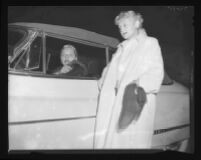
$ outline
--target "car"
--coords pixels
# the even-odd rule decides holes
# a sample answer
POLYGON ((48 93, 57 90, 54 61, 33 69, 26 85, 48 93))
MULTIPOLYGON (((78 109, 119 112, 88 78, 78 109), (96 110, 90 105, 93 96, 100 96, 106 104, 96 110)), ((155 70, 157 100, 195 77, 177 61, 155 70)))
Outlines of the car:
MULTIPOLYGON (((98 85, 98 81, 101 76, 103 69, 110 61, 112 56, 115 52, 119 41, 118 39, 100 34, 80 28, 38 23, 18 22, 8 24, 8 117, 9 139, 9 150, 27 150, 78 149, 94 149, 94 143, 95 125, 98 108, 97 104, 99 92, 98 85), (66 44, 72 44, 78 50, 78 59, 87 66, 88 74, 83 76, 70 75, 56 75, 51 73, 60 63, 59 54, 62 46, 66 44)), ((165 74, 161 88, 157 96, 157 102, 152 143, 152 149, 160 149, 165 150, 170 149, 185 152, 189 146, 190 130, 190 102, 189 89, 177 82, 171 79, 165 71, 165 74)))

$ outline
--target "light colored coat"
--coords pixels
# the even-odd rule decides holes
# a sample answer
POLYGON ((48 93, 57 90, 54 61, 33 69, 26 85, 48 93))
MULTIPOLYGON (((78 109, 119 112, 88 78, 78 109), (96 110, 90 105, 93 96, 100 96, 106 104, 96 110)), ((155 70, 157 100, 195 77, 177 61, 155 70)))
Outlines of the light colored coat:
POLYGON ((110 148, 150 148, 153 131, 154 118, 155 110, 155 106, 156 96, 149 93, 157 93, 159 90, 163 79, 164 73, 163 58, 162 60, 161 50, 157 39, 152 37, 148 37, 145 31, 142 28, 137 36, 137 37, 124 41, 118 45, 117 51, 114 55, 110 63, 104 70, 102 76, 99 83, 101 87, 97 116, 96 125, 95 144, 95 148, 99 149, 110 148), (144 107, 138 120, 135 124, 131 124, 128 128, 120 132, 117 131, 117 126, 120 113, 122 106, 122 100, 124 92, 125 86, 135 80, 144 89, 147 94, 147 102, 144 107), (117 95, 115 95, 115 87, 119 88, 118 89, 117 95))

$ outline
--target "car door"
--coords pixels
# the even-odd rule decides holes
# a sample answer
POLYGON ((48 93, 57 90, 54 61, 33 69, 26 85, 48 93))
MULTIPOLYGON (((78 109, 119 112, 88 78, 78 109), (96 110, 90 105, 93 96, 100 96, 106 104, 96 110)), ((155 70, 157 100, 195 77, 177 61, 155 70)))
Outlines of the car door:
POLYGON ((97 81, 106 62, 105 55, 105 48, 103 47, 83 44, 79 42, 73 42, 60 37, 41 34, 43 35, 38 35, 25 51, 23 51, 11 67, 9 71, 9 87, 8 91, 9 97, 8 105, 9 115, 9 150, 22 149, 89 149, 93 148, 93 142, 98 92, 97 81), (72 43, 78 50, 78 54, 81 61, 88 67, 90 74, 84 77, 76 76, 64 76, 51 74, 51 70, 53 70, 59 62, 60 48, 67 43, 72 43), (98 57, 94 55, 98 53, 98 57))

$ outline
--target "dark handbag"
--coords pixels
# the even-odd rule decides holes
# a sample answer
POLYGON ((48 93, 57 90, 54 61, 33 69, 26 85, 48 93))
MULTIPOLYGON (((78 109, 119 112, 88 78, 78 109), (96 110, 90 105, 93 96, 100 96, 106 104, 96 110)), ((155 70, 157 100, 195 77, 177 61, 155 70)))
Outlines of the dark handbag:
POLYGON ((122 107, 118 123, 118 128, 120 129, 124 129, 128 127, 131 123, 133 121, 137 121, 143 108, 143 107, 147 100, 146 94, 143 88, 136 85, 138 84, 134 83, 130 83, 125 87, 122 104, 122 107))

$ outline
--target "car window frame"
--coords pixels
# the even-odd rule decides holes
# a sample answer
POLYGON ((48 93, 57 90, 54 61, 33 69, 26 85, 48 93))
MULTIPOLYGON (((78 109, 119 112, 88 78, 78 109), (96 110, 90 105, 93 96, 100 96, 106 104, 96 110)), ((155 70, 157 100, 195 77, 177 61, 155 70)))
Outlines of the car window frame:
POLYGON ((12 63, 16 57, 18 57, 20 50, 28 40, 29 38, 29 30, 28 30, 25 28, 12 25, 10 25, 9 27, 8 25, 8 30, 11 29, 17 30, 21 30, 25 32, 25 34, 23 38, 13 47, 13 56, 9 63, 12 63))
POLYGON ((27 30, 23 28, 14 26, 8 26, 8 32, 11 28, 11 30, 19 30, 26 33, 24 35, 20 40, 20 41, 16 43, 13 47, 14 51, 16 47, 17 49, 20 43, 21 44, 24 40, 25 42, 26 37, 28 37, 28 33, 29 34, 27 30))
POLYGON ((45 70, 45 76, 49 78, 54 78, 69 79, 86 80, 98 80, 101 78, 99 77, 81 77, 75 76, 61 75, 47 74, 46 72, 47 67, 46 54, 46 38, 47 36, 60 39, 75 42, 73 43, 77 43, 90 46, 105 49, 105 57, 106 65, 107 65, 109 61, 108 62, 109 58, 109 48, 113 48, 107 45, 99 44, 94 42, 94 43, 90 41, 83 40, 81 39, 68 36, 59 35, 54 33, 48 32, 43 32, 44 36, 44 46, 43 46, 45 49, 43 54, 45 58, 45 62, 43 63, 45 70))
POLYGON ((24 41, 18 48, 18 52, 13 60, 19 56, 23 56, 19 54, 24 50, 26 50, 26 46, 28 42, 29 47, 37 37, 37 36, 41 36, 42 38, 42 66, 43 68, 41 72, 29 70, 17 70, 13 68, 9 68, 9 73, 17 75, 32 76, 42 77, 47 78, 68 79, 85 80, 98 80, 102 77, 84 77, 61 75, 54 75, 48 74, 46 73, 47 69, 46 52, 46 36, 51 36, 49 37, 57 38, 70 41, 81 44, 104 49, 105 51, 104 55, 105 55, 106 67, 109 62, 109 50, 112 49, 112 50, 116 48, 110 46, 93 42, 84 40, 81 39, 68 36, 61 35, 49 32, 46 32, 42 30, 36 28, 24 27, 13 27, 18 28, 25 30, 28 33, 24 41), (30 40, 29 31, 37 33, 35 37, 32 40, 30 44, 29 42, 30 40))
MULTIPOLYGON (((34 30, 27 29, 29 33, 29 31, 30 31, 34 32, 34 36, 33 34, 34 37, 28 36, 28 38, 24 44, 23 42, 23 44, 19 50, 15 57, 12 61, 11 63, 13 63, 14 59, 15 60, 18 56, 19 58, 15 64, 13 68, 10 68, 9 66, 9 70, 14 71, 16 71, 16 73, 22 72, 26 72, 28 74, 34 72, 34 73, 36 72, 41 73, 39 72, 43 73, 43 69, 42 71, 34 71, 30 69, 26 69, 26 68, 23 70, 17 70, 16 67, 19 63, 22 58, 26 53, 28 49, 30 49, 31 46, 33 42, 37 37, 41 37, 42 45, 41 47, 43 48, 43 40, 42 33, 38 31, 34 30), (21 53, 23 54, 20 54, 21 53)), ((41 54, 43 55, 43 50, 41 54)), ((43 66, 43 61, 42 63, 42 68, 43 66)))

